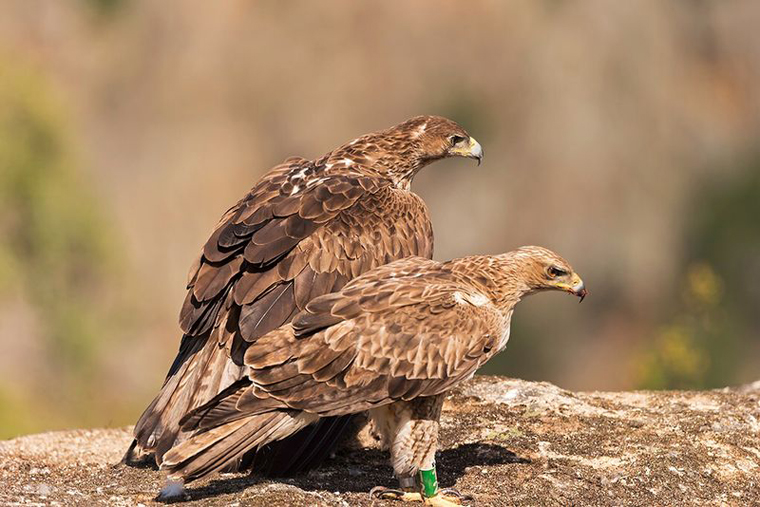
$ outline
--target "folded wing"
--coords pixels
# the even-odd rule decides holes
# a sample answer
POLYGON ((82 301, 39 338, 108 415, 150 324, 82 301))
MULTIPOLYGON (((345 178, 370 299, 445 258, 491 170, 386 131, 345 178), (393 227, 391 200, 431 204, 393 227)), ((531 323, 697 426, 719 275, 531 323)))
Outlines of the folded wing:
POLYGON ((301 159, 292 159, 268 173, 245 197, 226 213, 205 245, 201 255, 189 275, 188 292, 180 314, 180 326, 185 334, 179 352, 160 392, 139 420, 135 429, 136 444, 144 450, 155 452, 157 464, 166 451, 182 439, 179 421, 186 413, 209 401, 244 376, 243 357, 248 347, 262 336, 287 322, 313 298, 339 289, 350 279, 374 267, 408 255, 432 256, 432 230, 425 206, 416 195, 390 187, 386 181, 364 174, 361 166, 355 164, 350 168, 334 168, 329 175, 315 163, 301 159))

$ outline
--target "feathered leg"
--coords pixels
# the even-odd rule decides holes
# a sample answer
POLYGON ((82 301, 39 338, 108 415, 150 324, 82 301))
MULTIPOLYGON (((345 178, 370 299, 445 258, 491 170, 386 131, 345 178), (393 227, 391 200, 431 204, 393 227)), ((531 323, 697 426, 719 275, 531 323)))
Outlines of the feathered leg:
POLYGON ((390 444, 391 462, 401 488, 397 490, 379 487, 373 488, 370 495, 380 498, 393 498, 408 502, 423 502, 427 505, 443 507, 461 504, 469 498, 453 490, 442 491, 438 489, 435 467, 435 455, 437 448, 440 413, 444 396, 418 398, 408 402, 401 401, 374 411, 371 415, 376 427, 390 444))

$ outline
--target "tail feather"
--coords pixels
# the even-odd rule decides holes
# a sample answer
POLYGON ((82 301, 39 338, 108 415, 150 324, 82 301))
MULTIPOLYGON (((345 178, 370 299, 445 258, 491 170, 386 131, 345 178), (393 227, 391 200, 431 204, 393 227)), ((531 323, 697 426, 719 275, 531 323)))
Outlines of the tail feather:
POLYGON ((183 432, 200 432, 239 419, 255 415, 268 413, 274 410, 290 408, 285 404, 274 398, 268 398, 260 399, 254 410, 241 410, 238 403, 241 397, 248 391, 251 384, 249 379, 243 378, 230 386, 204 405, 196 408, 184 416, 180 421, 180 427, 183 432))
POLYGON ((165 453, 161 468, 169 472, 169 477, 173 479, 181 479, 188 482, 220 470, 239 459, 247 452, 288 436, 316 420, 316 416, 292 410, 282 410, 247 417, 228 422, 197 434, 165 453))
POLYGON ((142 415, 135 426, 134 433, 137 445, 130 448, 131 452, 146 451, 155 453, 155 462, 160 465, 164 454, 171 448, 184 438, 180 426, 180 420, 189 412, 213 398, 222 389, 243 377, 243 368, 230 361, 224 348, 204 346, 208 340, 215 337, 206 335, 199 337, 184 336, 179 352, 159 393, 142 415))
MULTIPOLYGON (((205 434, 210 430, 254 415, 247 409, 248 415, 232 410, 241 395, 254 396, 246 391, 250 383, 242 368, 230 360, 224 348, 208 346, 208 341, 216 338, 212 336, 184 337, 178 354, 159 393, 139 419, 134 430, 135 439, 122 460, 132 466, 144 466, 148 460, 160 466, 171 448, 181 445, 192 433, 205 434)), ((249 451, 228 459, 212 469, 236 470, 253 466, 264 474, 278 476, 295 474, 316 466, 338 443, 349 419, 345 416, 334 420, 329 418, 310 425, 303 424, 277 438, 258 445, 243 446, 249 451), (265 448, 257 452, 264 444, 265 448)), ((275 398, 256 398, 255 405, 256 415, 263 415, 286 408, 275 398)))
MULTIPOLYGON (((165 440, 174 441, 177 433, 170 430, 175 426, 172 420, 174 415, 179 415, 180 410, 171 411, 167 409, 170 405, 176 407, 183 405, 178 399, 177 392, 180 383, 188 378, 191 363, 202 348, 202 340, 195 340, 191 337, 185 336, 182 341, 179 352, 158 394, 152 401, 140 417, 135 426, 134 431, 135 440, 137 445, 132 447, 144 452, 153 452, 165 440)), ((156 462, 160 465, 160 456, 156 456, 156 462)))
POLYGON ((192 410, 183 416, 179 421, 180 427, 183 431, 189 432, 209 429, 227 422, 231 422, 233 418, 238 419, 246 416, 236 410, 238 401, 243 394, 247 390, 251 383, 247 378, 243 378, 223 390, 216 396, 206 403, 192 410))

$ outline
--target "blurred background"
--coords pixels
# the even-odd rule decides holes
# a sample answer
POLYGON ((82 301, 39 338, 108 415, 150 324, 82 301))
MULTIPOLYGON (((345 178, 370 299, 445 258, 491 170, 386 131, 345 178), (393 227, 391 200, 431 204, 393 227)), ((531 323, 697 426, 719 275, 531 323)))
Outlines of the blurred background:
POLYGON ((486 149, 482 167, 457 159, 432 165, 418 176, 413 189, 428 201, 436 230, 436 259, 506 251, 523 244, 541 244, 561 252, 584 277, 592 295, 581 305, 561 293, 527 299, 515 315, 510 346, 483 372, 550 381, 568 389, 600 390, 720 387, 760 379, 760 3, 753 1, 495 1, 278 2, 106 0, 7 0, 0 8, 0 437, 55 428, 132 424, 157 391, 180 342, 177 321, 188 269, 220 215, 274 165, 293 154, 314 158, 350 139, 424 113, 445 115, 459 121, 486 149))

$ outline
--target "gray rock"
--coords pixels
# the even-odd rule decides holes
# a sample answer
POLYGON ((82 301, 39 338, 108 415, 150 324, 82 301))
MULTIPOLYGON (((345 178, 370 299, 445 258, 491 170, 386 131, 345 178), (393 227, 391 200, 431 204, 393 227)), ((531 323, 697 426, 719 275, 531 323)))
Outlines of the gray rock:
MULTIPOLYGON (((437 458, 441 485, 475 495, 474 505, 759 505, 760 500, 760 391, 756 389, 730 389, 694 392, 568 392, 550 384, 494 377, 477 377, 454 392, 444 407, 441 451, 437 458)), ((130 439, 129 428, 52 432, 0 442, 0 504, 119 505, 157 505, 153 499, 165 482, 161 473, 151 469, 126 468, 118 463, 130 439)), ((291 480, 279 481, 241 474, 223 474, 189 485, 187 505, 218 505, 315 506, 373 505, 366 492, 376 485, 394 486, 386 454, 379 450, 367 430, 360 432, 357 442, 337 452, 321 469, 291 480)), ((374 501, 374 505, 400 506, 397 502, 374 501)))

